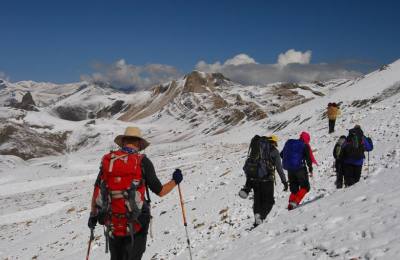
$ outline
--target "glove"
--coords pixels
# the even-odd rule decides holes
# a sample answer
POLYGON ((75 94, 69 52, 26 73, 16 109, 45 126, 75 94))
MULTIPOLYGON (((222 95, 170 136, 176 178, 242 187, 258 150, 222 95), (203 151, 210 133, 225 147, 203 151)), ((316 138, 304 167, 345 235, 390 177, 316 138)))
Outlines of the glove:
POLYGON ((288 191, 288 183, 286 182, 281 183, 285 186, 284 187, 283 191, 286 191, 284 192, 288 191))
POLYGON ((175 182, 178 186, 183 179, 183 176, 181 171, 180 169, 176 169, 173 173, 172 178, 175 182))
POLYGON ((94 215, 90 214, 90 216, 88 220, 88 226, 90 229, 94 229, 98 221, 98 219, 97 215, 94 215))

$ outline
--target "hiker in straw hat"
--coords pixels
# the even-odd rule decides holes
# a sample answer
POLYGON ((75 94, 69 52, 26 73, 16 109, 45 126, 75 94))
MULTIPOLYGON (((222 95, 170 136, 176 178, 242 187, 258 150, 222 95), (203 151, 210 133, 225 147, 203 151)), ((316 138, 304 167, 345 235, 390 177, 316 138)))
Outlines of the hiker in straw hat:
POLYGON ((155 172, 153 164, 144 154, 139 153, 151 144, 143 137, 139 128, 135 127, 127 127, 124 134, 118 136, 113 140, 120 148, 119 150, 110 152, 103 157, 99 174, 96 181, 92 200, 91 211, 88 223, 89 228, 93 230, 97 223, 105 226, 106 230, 106 252, 109 245, 111 256, 111 260, 118 259, 128 259, 132 260, 141 259, 146 247, 147 235, 151 219, 149 189, 154 193, 161 197, 167 195, 176 186, 182 181, 183 177, 180 169, 176 169, 173 173, 170 181, 162 185, 155 172))
POLYGON ((143 150, 149 146, 150 144, 149 142, 145 140, 142 136, 141 131, 138 127, 127 127, 124 134, 120 135, 117 136, 114 140, 114 141, 117 145, 123 149, 127 147, 135 146, 133 148, 139 151, 143 150), (130 139, 135 142, 126 142, 126 141, 130 140, 130 139), (124 143, 125 140, 125 144, 124 143))

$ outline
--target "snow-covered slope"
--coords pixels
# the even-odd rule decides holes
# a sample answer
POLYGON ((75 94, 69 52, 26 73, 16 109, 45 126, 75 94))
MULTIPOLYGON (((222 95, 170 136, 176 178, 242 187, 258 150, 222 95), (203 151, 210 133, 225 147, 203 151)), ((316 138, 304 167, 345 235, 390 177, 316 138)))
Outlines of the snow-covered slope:
MULTIPOLYGON (((296 259, 396 259, 400 253, 399 211, 400 184, 399 173, 400 141, 398 131, 400 124, 400 106, 398 88, 400 77, 400 61, 396 61, 385 70, 372 73, 358 80, 329 83, 319 89, 325 96, 314 95, 312 100, 257 121, 245 121, 218 135, 195 135, 182 140, 188 125, 186 120, 178 121, 174 116, 146 117, 134 123, 110 119, 97 119, 93 124, 88 121, 74 122, 58 119, 43 111, 26 113, 22 120, 31 125, 51 125, 50 132, 72 131, 67 143, 69 153, 62 155, 50 156, 24 161, 14 156, 0 155, 0 259, 82 259, 85 255, 89 231, 86 226, 91 193, 102 154, 115 147, 112 142, 115 135, 121 133, 128 124, 141 126, 152 144, 146 152, 155 165, 156 171, 163 182, 167 181, 175 168, 180 167, 184 173, 183 191, 189 224, 189 233, 193 246, 194 259, 296 259), (312 182, 312 190, 306 200, 324 193, 322 198, 289 213, 286 209, 288 193, 282 192, 282 185, 278 182, 275 195, 276 203, 266 222, 251 232, 245 230, 253 224, 251 200, 241 200, 236 194, 244 183, 244 177, 241 169, 246 155, 249 140, 255 133, 266 134, 275 131, 282 140, 295 137, 303 130, 310 131, 312 138, 312 146, 319 164, 312 182), (342 190, 335 190, 331 152, 338 136, 347 132, 356 123, 361 124, 365 132, 374 139, 375 149, 370 155, 369 169, 364 168, 363 180, 353 187, 342 190), (343 114, 337 123, 337 130, 334 135, 328 135, 325 109, 327 102, 342 102, 343 114)), ((153 238, 149 237, 147 250, 143 259, 188 259, 185 234, 182 222, 177 191, 173 192, 166 197, 158 198, 153 194, 153 238)), ((96 242, 92 251, 92 259, 106 259, 102 230, 99 226, 96 230, 96 242)), ((0 113, 5 116, 18 115, 19 111, 7 110, 0 113)), ((252 86, 234 91, 250 91, 252 86)), ((248 97, 257 104, 260 99, 248 97)))

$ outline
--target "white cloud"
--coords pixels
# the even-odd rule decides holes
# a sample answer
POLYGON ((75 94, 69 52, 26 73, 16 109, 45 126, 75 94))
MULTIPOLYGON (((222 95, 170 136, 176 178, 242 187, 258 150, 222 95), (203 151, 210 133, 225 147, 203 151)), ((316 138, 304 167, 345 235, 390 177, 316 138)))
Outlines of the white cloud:
POLYGON ((225 61, 224 66, 232 65, 239 66, 237 65, 250 64, 257 64, 257 62, 251 57, 245 54, 238 54, 232 58, 225 61))
POLYGON ((204 61, 197 62, 196 69, 207 72, 220 72, 234 81, 244 84, 264 84, 278 82, 301 82, 322 81, 337 78, 353 78, 362 74, 358 72, 348 70, 338 65, 322 63, 320 64, 311 64, 311 51, 302 52, 291 49, 283 53, 279 54, 276 64, 259 64, 252 58, 245 54, 241 54, 229 59, 223 63, 219 61, 212 64, 208 64, 204 61))
POLYGON ((0 71, 0 79, 2 79, 6 81, 9 81, 10 80, 6 73, 2 71, 0 71))
POLYGON ((212 64, 208 64, 204 61, 202 60, 198 62, 195 67, 196 69, 207 72, 209 71, 214 72, 221 71, 223 69, 223 65, 218 61, 212 64))
POLYGON ((138 66, 127 63, 123 58, 111 64, 106 64, 98 63, 94 65, 95 72, 90 75, 82 75, 80 79, 92 82, 99 82, 111 84, 113 87, 123 89, 134 89, 136 90, 149 88, 157 84, 163 83, 170 80, 175 79, 180 76, 180 74, 177 69, 172 66, 160 64, 150 64, 142 66, 138 66))
POLYGON ((222 65, 220 61, 218 61, 212 64, 208 64, 204 61, 199 61, 196 65, 196 69, 210 71, 219 71, 223 69, 224 67, 229 66, 237 66, 247 64, 257 64, 257 62, 251 57, 246 54, 239 54, 230 59, 227 59, 222 65))
POLYGON ((309 50, 303 53, 304 52, 298 51, 293 50, 295 49, 291 49, 283 53, 279 54, 277 63, 281 66, 285 66, 289 64, 295 63, 302 64, 309 64, 311 59, 312 52, 309 50))

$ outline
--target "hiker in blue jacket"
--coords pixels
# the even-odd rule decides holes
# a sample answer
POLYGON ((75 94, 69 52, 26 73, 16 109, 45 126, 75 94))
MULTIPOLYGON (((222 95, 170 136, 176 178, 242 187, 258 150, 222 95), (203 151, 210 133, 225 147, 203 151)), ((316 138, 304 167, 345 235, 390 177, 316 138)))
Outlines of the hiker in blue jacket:
POLYGON ((361 176, 362 170, 362 166, 364 162, 365 158, 365 152, 373 151, 373 143, 370 137, 365 137, 363 132, 360 126, 356 125, 354 128, 349 130, 349 133, 343 145, 341 154, 340 159, 343 163, 343 171, 345 183, 346 186, 351 186, 359 181, 361 176))
POLYGON ((310 189, 310 185, 308 175, 308 171, 311 178, 313 174, 313 169, 312 164, 318 165, 313 154, 310 144, 311 139, 310 134, 306 132, 302 132, 299 139, 289 139, 285 144, 281 154, 280 154, 283 160, 283 168, 288 171, 289 184, 291 193, 289 198, 288 209, 289 210, 295 209, 301 202, 310 189))

